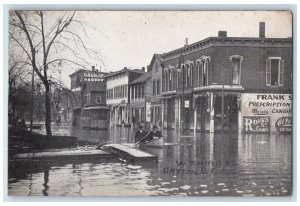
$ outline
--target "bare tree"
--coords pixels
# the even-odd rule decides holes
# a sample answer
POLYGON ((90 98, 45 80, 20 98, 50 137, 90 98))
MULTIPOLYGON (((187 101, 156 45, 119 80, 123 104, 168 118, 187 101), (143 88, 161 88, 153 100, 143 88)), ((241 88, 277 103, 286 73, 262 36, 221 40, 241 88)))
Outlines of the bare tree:
POLYGON ((83 39, 80 34, 86 34, 83 23, 75 19, 75 12, 62 11, 58 12, 48 11, 13 11, 10 14, 9 26, 10 24, 10 36, 25 53, 27 57, 28 62, 33 68, 35 72, 45 87, 45 108, 46 114, 45 123, 47 136, 51 136, 51 99, 49 77, 49 71, 61 66, 64 63, 70 63, 80 67, 84 68, 89 64, 81 51, 85 52, 85 55, 89 56, 93 55, 97 58, 97 52, 86 47, 83 39))

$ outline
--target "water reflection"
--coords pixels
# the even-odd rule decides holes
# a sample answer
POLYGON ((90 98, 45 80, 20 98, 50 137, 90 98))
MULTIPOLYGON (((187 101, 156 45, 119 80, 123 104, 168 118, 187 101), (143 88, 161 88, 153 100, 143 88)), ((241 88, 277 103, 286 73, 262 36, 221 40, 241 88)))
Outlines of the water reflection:
POLYGON ((68 160, 67 162, 60 161, 46 162, 14 163, 13 172, 10 168, 9 194, 14 195, 70 195, 81 196, 94 195, 109 196, 113 195, 117 196, 128 195, 132 196, 139 195, 233 195, 244 196, 287 195, 291 193, 291 135, 247 135, 227 133, 221 134, 200 133, 195 137, 190 134, 180 138, 174 131, 168 131, 166 140, 169 144, 162 149, 146 148, 141 148, 160 157, 158 163, 134 165, 118 160, 77 160, 72 163, 68 160), (26 171, 26 175, 17 174, 19 170, 26 171), (42 184, 42 190, 38 190, 42 184))
POLYGON ((43 188, 42 192, 44 196, 48 196, 47 190, 49 189, 48 183, 49 181, 49 169, 46 169, 44 172, 44 184, 43 182, 44 190, 43 188))

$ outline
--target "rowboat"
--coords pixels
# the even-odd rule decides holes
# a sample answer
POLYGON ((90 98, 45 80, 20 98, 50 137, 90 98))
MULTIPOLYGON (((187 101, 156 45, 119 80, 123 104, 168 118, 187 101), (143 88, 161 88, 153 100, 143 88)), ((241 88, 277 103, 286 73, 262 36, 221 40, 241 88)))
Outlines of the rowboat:
POLYGON ((159 139, 149 141, 141 143, 139 143, 139 146, 142 147, 153 147, 162 148, 164 144, 163 138, 159 138, 159 139))

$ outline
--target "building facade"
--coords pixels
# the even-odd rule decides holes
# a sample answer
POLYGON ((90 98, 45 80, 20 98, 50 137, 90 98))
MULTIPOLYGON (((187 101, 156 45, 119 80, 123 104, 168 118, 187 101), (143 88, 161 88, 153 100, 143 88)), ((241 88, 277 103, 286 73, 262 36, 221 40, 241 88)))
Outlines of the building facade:
POLYGON ((162 63, 161 54, 154 54, 152 58, 150 63, 147 68, 147 72, 151 72, 151 87, 150 110, 150 126, 155 125, 162 127, 162 76, 162 69, 161 65, 162 63))
POLYGON ((137 70, 131 70, 126 68, 106 75, 106 84, 107 89, 106 94, 107 92, 106 101, 107 104, 110 108, 110 119, 111 125, 121 126, 122 124, 129 125, 133 122, 132 121, 129 102, 130 102, 129 83, 145 73, 144 71, 136 69, 137 70))
MULTIPOLYGON (((72 120, 72 130, 75 135, 81 137, 86 136, 90 136, 85 134, 85 130, 107 130, 108 126, 109 115, 108 108, 106 108, 106 84, 104 76, 107 74, 96 70, 93 65, 92 70, 85 70, 81 69, 69 75, 71 80, 71 93, 69 102, 71 102, 72 120)), ((89 137, 98 141, 97 137, 89 137)))
POLYGON ((220 130, 252 132, 277 132, 281 121, 287 122, 285 127, 291 127, 292 49, 292 38, 266 38, 264 34, 264 23, 258 38, 227 37, 227 32, 221 31, 217 37, 211 37, 195 43, 163 54, 162 92, 164 128, 177 128, 183 133, 189 131, 208 131, 212 132, 220 130), (277 100, 276 104, 272 105, 272 100, 277 100))
POLYGON ((150 128, 150 108, 151 102, 150 104, 151 92, 152 85, 151 78, 151 72, 148 72, 129 83, 130 99, 130 105, 132 121, 133 126, 136 127, 141 125, 148 129, 150 128))

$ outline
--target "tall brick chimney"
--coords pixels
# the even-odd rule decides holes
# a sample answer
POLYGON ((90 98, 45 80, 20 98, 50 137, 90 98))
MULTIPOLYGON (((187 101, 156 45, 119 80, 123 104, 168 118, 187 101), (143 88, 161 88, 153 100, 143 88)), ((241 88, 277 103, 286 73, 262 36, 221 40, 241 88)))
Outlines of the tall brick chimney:
POLYGON ((218 31, 218 37, 227 37, 227 31, 218 31))
POLYGON ((259 38, 265 38, 265 22, 260 22, 259 25, 259 38))
POLYGON ((92 66, 92 71, 95 71, 95 66, 92 66))

